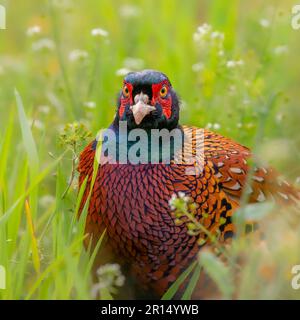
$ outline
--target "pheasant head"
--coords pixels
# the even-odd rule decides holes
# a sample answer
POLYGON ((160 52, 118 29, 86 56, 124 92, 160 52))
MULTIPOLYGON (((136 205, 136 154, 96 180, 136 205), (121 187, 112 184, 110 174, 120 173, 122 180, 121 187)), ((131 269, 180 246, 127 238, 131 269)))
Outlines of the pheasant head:
POLYGON ((144 129, 158 129, 165 128, 170 130, 177 127, 179 118, 179 100, 176 93, 172 87, 171 83, 167 76, 160 72, 152 70, 145 70, 138 72, 132 72, 127 75, 123 82, 123 87, 119 94, 117 107, 117 113, 115 118, 115 122, 126 121, 129 129, 139 128, 144 129))

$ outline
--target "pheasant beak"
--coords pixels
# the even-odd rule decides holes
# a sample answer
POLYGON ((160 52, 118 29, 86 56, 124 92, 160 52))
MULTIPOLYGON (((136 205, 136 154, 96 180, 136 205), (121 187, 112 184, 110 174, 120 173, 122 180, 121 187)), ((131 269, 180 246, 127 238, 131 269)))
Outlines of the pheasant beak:
POLYGON ((134 99, 135 103, 134 105, 129 108, 132 110, 135 122, 138 126, 141 123, 145 116, 149 114, 152 111, 156 108, 148 104, 149 99, 148 95, 145 94, 144 95, 142 91, 140 94, 136 95, 134 99))

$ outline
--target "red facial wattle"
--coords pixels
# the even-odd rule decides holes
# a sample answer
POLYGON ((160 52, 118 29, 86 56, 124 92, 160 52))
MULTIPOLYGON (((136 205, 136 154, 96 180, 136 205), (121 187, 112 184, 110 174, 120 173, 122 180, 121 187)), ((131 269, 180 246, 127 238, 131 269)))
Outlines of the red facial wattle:
POLYGON ((124 82, 124 86, 128 87, 129 93, 127 97, 122 93, 121 99, 120 100, 119 115, 120 119, 123 115, 124 114, 126 105, 128 105, 128 104, 132 105, 133 101, 132 96, 133 87, 132 84, 124 82))
POLYGON ((169 119, 171 117, 172 111, 172 99, 170 94, 169 93, 169 85, 167 81, 163 81, 163 82, 157 84, 153 84, 152 87, 153 96, 151 101, 152 105, 155 105, 157 103, 161 105, 163 114, 164 114, 167 119, 169 119), (168 92, 165 97, 161 97, 160 92, 163 87, 165 87, 168 92))

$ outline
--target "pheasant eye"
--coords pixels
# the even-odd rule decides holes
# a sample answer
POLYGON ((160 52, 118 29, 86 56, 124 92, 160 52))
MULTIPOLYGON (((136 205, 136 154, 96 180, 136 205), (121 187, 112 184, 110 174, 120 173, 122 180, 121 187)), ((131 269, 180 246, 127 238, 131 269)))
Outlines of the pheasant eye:
POLYGON ((166 97, 167 93, 168 93, 168 89, 164 86, 163 86, 160 91, 160 95, 162 98, 166 97))
POLYGON ((128 87, 125 85, 123 88, 123 93, 124 97, 128 98, 130 94, 128 87))

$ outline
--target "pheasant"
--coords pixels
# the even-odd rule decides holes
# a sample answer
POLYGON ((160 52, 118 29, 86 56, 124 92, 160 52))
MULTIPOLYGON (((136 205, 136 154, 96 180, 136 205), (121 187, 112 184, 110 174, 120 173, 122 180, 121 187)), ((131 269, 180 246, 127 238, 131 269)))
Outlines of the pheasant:
MULTIPOLYGON (((158 163, 151 163, 151 151, 146 151, 147 161, 129 161, 129 150, 137 141, 128 143, 124 150, 127 162, 121 161, 120 149, 105 156, 103 151, 101 155, 106 161, 100 160, 93 186, 92 180, 95 157, 98 143, 97 139, 91 142, 80 155, 79 170, 79 186, 87 182, 81 205, 81 210, 90 194, 90 199, 86 221, 86 232, 92 237, 95 244, 105 228, 107 231, 108 247, 122 263, 126 264, 142 288, 152 293, 154 297, 160 297, 196 257, 200 247, 196 236, 192 236, 188 233, 186 224, 176 225, 168 202, 173 194, 182 193, 193 201, 196 207, 196 217, 212 233, 219 229, 223 241, 234 236, 235 229, 231 218, 237 208, 246 185, 249 170, 248 159, 252 157, 249 149, 232 140, 207 130, 201 130, 203 134, 200 145, 203 151, 194 164, 187 161, 176 161, 177 147, 169 148, 170 162, 164 160, 162 143, 159 139, 158 163), (187 169, 195 169, 190 174, 187 169)), ((148 141, 144 145, 153 147, 153 142, 150 137, 152 130, 166 130, 170 132, 175 129, 182 133, 185 145, 194 155, 198 128, 179 125, 179 99, 166 74, 152 70, 129 73, 124 79, 122 89, 118 96, 116 115, 108 130, 116 135, 114 142, 118 147, 124 147, 124 142, 135 129, 144 130, 148 141), (121 133, 120 125, 125 123, 126 131, 121 133)), ((254 169, 251 186, 247 188, 250 202, 261 202, 271 197, 280 202, 287 203, 299 200, 299 192, 286 182, 280 180, 274 169, 261 167, 254 169)))

